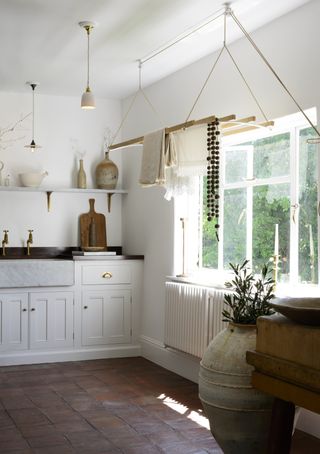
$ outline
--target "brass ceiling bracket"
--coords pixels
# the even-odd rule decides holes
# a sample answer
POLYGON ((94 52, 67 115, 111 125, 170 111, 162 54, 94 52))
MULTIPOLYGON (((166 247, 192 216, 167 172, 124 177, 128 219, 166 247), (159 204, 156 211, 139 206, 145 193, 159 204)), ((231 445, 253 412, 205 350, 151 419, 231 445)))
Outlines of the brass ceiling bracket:
POLYGON ((108 206, 108 213, 112 212, 111 211, 111 198, 114 193, 109 193, 107 194, 108 206))
POLYGON ((46 191, 47 201, 47 211, 50 212, 51 210, 51 197, 52 191, 46 191))

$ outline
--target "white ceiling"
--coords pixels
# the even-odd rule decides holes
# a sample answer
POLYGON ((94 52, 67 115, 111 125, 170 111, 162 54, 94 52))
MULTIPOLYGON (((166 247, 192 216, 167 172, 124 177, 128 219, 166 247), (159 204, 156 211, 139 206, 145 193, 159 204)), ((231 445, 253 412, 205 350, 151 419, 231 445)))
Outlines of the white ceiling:
MULTIPOLYGON (((96 96, 115 98, 123 98, 134 92, 138 86, 138 60, 151 54, 161 47, 205 20, 223 7, 223 0, 0 0, 0 15, 1 19, 0 38, 1 47, 0 70, 1 91, 26 91, 25 81, 37 81, 41 84, 38 91, 48 94, 73 95, 80 95, 86 84, 86 32, 77 25, 80 20, 96 21, 100 25, 93 30, 91 37, 91 72, 90 85, 96 96)), ((172 73, 221 47, 223 36, 223 19, 220 18, 205 28, 182 41, 143 65, 142 72, 143 85, 146 86, 172 73)), ((235 13, 246 28, 251 31, 300 6, 310 0, 233 0, 231 6, 235 13)), ((228 40, 232 41, 240 37, 241 33, 231 19, 228 19, 228 40)))

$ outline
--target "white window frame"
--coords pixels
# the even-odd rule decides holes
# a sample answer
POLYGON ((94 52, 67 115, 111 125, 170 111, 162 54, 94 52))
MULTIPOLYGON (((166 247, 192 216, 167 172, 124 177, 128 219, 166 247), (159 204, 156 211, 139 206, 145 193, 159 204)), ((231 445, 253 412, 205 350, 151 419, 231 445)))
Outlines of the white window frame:
MULTIPOLYGON (((224 190, 236 188, 247 188, 247 223, 246 227, 247 231, 247 243, 246 245, 247 257, 251 262, 252 256, 252 200, 253 202, 252 193, 254 187, 261 185, 288 183, 290 187, 291 208, 290 213, 290 285, 294 282, 298 282, 298 274, 299 261, 298 250, 299 228, 299 210, 294 207, 298 206, 299 198, 299 135, 301 130, 310 127, 301 113, 284 117, 275 121, 275 127, 269 130, 263 129, 251 132, 230 136, 222 141, 220 184, 221 193, 220 204, 219 235, 220 239, 218 247, 218 269, 209 269, 201 267, 202 259, 202 227, 201 223, 202 209, 202 180, 199 176, 199 184, 200 190, 193 201, 187 204, 193 208, 193 214, 189 212, 185 204, 183 210, 185 213, 185 217, 190 219, 195 212, 194 207, 200 204, 200 224, 197 232, 193 231, 188 232, 188 245, 193 244, 191 256, 186 258, 187 266, 187 271, 196 274, 209 276, 213 274, 216 276, 218 272, 226 272, 223 269, 223 217, 223 194, 224 190), (225 151, 231 148, 234 149, 244 147, 239 144, 263 138, 275 136, 283 133, 290 133, 290 167, 288 176, 274 177, 250 180, 248 179, 255 177, 248 172, 247 181, 232 183, 225 183, 225 151), (198 249, 198 270, 195 266, 195 249, 198 249), (292 217, 295 211, 296 222, 292 222, 292 217), (197 236, 198 241, 194 241, 197 236)), ((315 125, 316 123, 316 109, 312 108, 305 112, 315 125)), ((248 166, 253 170, 253 153, 249 153, 248 166)), ((318 186, 318 206, 320 209, 319 194, 320 190, 318 186)), ((318 180, 320 177, 320 161, 318 167, 318 180)), ((318 232, 320 226, 318 217, 318 232)), ((320 266, 318 266, 318 275, 320 271, 320 266)), ((318 249, 320 248, 320 240, 318 244, 318 249)), ((318 262, 320 255, 318 250, 318 262)), ((174 205, 179 206, 179 202, 174 205)))

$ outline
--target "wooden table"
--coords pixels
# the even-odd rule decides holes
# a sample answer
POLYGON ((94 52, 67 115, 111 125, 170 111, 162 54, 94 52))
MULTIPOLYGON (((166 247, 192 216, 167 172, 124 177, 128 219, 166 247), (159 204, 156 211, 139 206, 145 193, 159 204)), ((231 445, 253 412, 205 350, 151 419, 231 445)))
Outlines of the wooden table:
POLYGON ((254 387, 275 397, 273 408, 268 447, 268 454, 289 454, 290 450, 295 409, 296 405, 320 414, 320 327, 316 327, 296 324, 279 315, 268 317, 260 317, 257 322, 258 333, 256 351, 247 351, 247 361, 255 368, 252 374, 252 383, 254 387))

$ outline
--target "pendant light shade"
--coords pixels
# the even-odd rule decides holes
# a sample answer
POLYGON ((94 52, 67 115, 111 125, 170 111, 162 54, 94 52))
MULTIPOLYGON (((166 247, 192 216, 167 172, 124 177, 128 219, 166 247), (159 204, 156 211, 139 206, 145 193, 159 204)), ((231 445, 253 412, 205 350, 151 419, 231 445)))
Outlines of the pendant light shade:
POLYGON ((81 21, 83 22, 79 22, 79 25, 86 30, 87 36, 87 85, 86 89, 83 94, 81 100, 81 108, 86 109, 95 109, 95 101, 93 93, 91 91, 89 84, 90 59, 90 33, 92 29, 96 26, 96 23, 87 21, 81 21))
POLYGON ((82 94, 81 103, 81 107, 84 109, 95 109, 95 101, 93 93, 91 92, 89 86, 86 91, 82 94))
POLYGON ((41 146, 36 144, 35 140, 34 139, 34 134, 35 126, 34 128, 35 123, 34 118, 35 120, 35 101, 34 103, 35 88, 40 84, 33 82, 26 82, 26 84, 30 85, 30 86, 32 90, 32 139, 30 144, 29 145, 25 145, 25 148, 29 148, 31 152, 33 152, 37 149, 42 147, 41 146))

